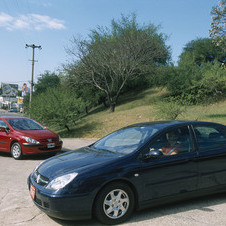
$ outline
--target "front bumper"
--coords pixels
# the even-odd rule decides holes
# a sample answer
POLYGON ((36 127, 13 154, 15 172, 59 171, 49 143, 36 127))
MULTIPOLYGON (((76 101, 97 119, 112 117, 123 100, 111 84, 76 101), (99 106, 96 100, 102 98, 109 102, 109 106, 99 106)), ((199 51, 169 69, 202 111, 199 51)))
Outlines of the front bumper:
POLYGON ((23 154, 35 154, 48 153, 57 152, 61 151, 63 143, 61 140, 60 142, 56 143, 56 146, 52 148, 48 148, 46 144, 34 144, 26 143, 22 143, 22 146, 23 154))
POLYGON ((35 196, 33 200, 33 201, 38 208, 48 215, 52 217, 67 220, 77 220, 88 219, 92 218, 92 209, 93 199, 90 194, 86 195, 61 196, 57 196, 46 194, 43 193, 44 187, 42 190, 39 185, 32 181, 31 177, 29 175, 28 182, 28 187, 30 191, 30 189, 31 183, 35 188, 36 189, 35 196))

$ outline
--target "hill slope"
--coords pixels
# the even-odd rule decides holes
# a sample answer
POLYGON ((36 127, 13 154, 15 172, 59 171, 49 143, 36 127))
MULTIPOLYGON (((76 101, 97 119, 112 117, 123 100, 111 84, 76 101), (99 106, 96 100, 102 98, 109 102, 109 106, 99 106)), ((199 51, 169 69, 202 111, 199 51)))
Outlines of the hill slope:
MULTIPOLYGON (((57 132, 63 137, 90 138, 99 138, 113 131, 125 126, 136 123, 148 121, 161 120, 167 120, 161 114, 158 107, 161 103, 162 98, 167 93, 165 89, 153 88, 138 93, 133 92, 126 94, 121 97, 114 113, 109 113, 109 109, 105 109, 102 105, 94 109, 87 115, 78 121, 76 125, 71 125, 71 130, 72 131, 68 132, 65 130, 57 132)), ((221 123, 226 125, 226 101, 217 103, 206 106, 202 106, 198 105, 185 107, 184 112, 176 118, 179 120, 194 120, 209 121, 221 123)))

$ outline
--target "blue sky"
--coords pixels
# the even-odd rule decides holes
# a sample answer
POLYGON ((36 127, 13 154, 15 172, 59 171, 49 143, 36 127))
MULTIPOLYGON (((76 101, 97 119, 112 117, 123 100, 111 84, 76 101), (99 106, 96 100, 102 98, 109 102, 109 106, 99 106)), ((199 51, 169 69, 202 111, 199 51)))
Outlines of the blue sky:
POLYGON ((21 86, 25 81, 28 85, 31 78, 31 68, 32 48, 25 48, 26 44, 30 45, 33 44, 42 46, 42 50, 35 49, 35 66, 34 79, 37 81, 38 76, 48 70, 52 72, 60 69, 62 64, 66 63, 68 59, 65 48, 70 46, 70 41, 73 36, 81 36, 86 38, 90 31, 98 26, 105 26, 109 27, 112 19, 120 19, 121 14, 128 15, 134 12, 137 16, 138 23, 143 24, 147 24, 151 23, 161 26, 160 32, 169 36, 167 43, 171 47, 172 53, 172 59, 175 64, 182 51, 185 44, 192 40, 199 38, 208 37, 211 21, 210 10, 218 4, 218 0, 37 0, 0 0, 0 63, 1 67, 0 74, 0 83, 16 83, 21 86))

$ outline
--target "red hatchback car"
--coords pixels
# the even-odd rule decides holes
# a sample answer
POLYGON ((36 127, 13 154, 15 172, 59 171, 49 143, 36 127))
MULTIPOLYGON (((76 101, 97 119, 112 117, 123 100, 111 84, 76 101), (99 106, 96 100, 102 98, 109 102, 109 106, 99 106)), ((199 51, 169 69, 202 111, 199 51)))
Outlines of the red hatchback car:
POLYGON ((14 159, 20 159, 23 155, 30 154, 35 154, 52 153, 56 152, 61 151, 62 147, 62 143, 63 143, 58 135, 42 126, 41 124, 29 118, 16 116, 0 116, 0 151, 10 152, 14 159))

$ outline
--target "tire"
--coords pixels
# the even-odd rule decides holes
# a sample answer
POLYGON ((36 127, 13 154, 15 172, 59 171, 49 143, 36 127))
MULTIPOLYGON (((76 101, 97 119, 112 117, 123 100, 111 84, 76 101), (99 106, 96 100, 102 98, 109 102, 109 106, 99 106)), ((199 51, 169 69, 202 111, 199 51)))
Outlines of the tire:
POLYGON ((22 150, 20 144, 17 142, 16 142, 12 144, 11 149, 11 154, 13 158, 17 160, 21 159, 23 154, 22 155, 22 150))
POLYGON ((94 205, 94 214, 95 216, 101 223, 110 225, 114 224, 118 224, 123 222, 127 220, 131 215, 133 211, 134 207, 134 194, 132 190, 127 184, 119 182, 115 182, 108 185, 101 190, 97 196, 94 205))

